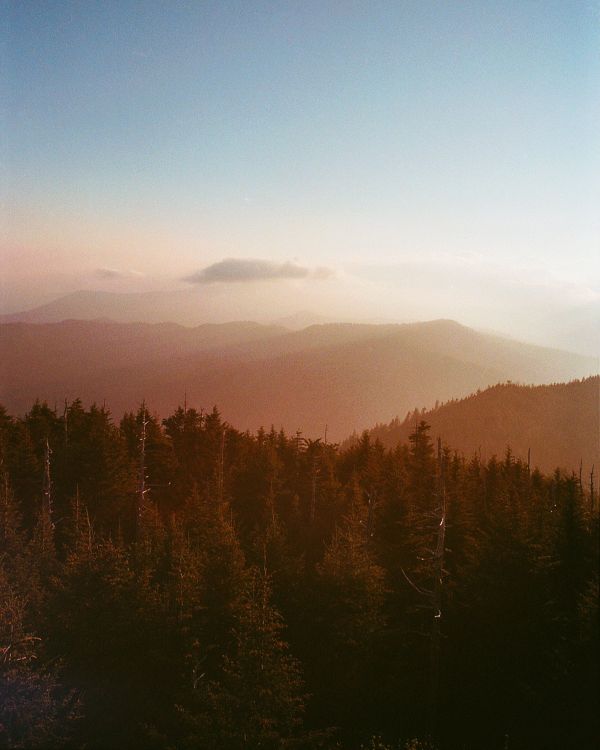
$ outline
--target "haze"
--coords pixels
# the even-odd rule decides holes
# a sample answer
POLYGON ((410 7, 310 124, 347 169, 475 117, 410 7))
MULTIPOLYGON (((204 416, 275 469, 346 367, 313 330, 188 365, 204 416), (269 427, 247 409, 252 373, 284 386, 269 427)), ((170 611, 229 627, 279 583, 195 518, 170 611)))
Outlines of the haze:
POLYGON ((598 242, 600 96, 599 5, 564 1, 539 3, 211 3, 4 3, 3 8, 3 214, 1 313, 19 312, 81 289, 134 293, 152 291, 197 295, 205 320, 273 320, 305 310, 329 320, 421 320, 441 317, 588 354, 597 351, 600 269, 598 242))

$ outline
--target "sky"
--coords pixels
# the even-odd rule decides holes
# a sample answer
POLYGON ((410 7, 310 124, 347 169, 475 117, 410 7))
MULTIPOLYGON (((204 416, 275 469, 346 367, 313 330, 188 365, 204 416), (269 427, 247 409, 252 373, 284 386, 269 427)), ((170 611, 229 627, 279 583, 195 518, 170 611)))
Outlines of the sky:
POLYGON ((10 2, 2 3, 1 161, 2 221, 0 312, 18 311, 82 288, 128 292, 193 288, 251 302, 231 309, 263 319, 304 309, 339 318, 408 320, 444 317, 549 343, 558 325, 587 328, 600 307, 600 1, 364 2, 287 2, 10 2))

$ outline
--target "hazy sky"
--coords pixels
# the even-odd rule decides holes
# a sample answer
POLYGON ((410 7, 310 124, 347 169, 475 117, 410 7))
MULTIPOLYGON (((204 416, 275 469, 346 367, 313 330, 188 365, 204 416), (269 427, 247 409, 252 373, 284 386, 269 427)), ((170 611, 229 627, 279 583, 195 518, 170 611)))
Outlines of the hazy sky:
POLYGON ((253 288, 257 299, 288 300, 286 312, 311 306, 325 314, 408 318, 444 316, 503 330, 533 326, 567 314, 581 320, 600 300, 600 5, 599 1, 403 2, 284 2, 118 2, 3 2, 2 7, 2 182, 4 223, 1 310, 16 310, 82 287, 130 291, 228 283, 232 297, 253 288))

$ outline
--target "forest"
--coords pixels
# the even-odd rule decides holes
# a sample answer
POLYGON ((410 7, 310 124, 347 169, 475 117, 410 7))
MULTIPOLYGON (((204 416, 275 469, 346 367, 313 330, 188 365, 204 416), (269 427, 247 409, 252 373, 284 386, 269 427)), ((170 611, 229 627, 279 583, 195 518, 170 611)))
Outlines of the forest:
MULTIPOLYGON (((541 385, 527 385, 510 382, 496 384, 462 399, 452 399, 429 410, 417 409, 408 413, 403 420, 397 418, 386 424, 380 424, 368 431, 372 439, 381 441, 385 447, 392 448, 400 442, 407 442, 416 420, 424 420, 431 425, 432 434, 439 435, 457 451, 469 455, 477 451, 484 460, 493 455, 501 455, 509 444, 514 455, 524 458, 529 457, 530 464, 550 473, 557 467, 586 474, 588 483, 592 467, 600 465, 600 412, 598 405, 600 390, 600 376, 596 375, 579 380, 541 385)), ((342 444, 342 448, 358 440, 360 436, 356 434, 342 444)))
POLYGON ((415 420, 407 440, 389 449, 367 432, 346 447, 272 429, 243 433, 225 422, 216 408, 206 413, 183 405, 162 421, 144 404, 117 422, 104 406, 85 407, 77 400, 56 409, 37 401, 22 418, 0 411, 0 748, 276 749, 465 750, 596 748, 598 739, 598 489, 594 474, 538 471, 510 452, 488 458, 461 454, 439 440, 425 420, 415 420))

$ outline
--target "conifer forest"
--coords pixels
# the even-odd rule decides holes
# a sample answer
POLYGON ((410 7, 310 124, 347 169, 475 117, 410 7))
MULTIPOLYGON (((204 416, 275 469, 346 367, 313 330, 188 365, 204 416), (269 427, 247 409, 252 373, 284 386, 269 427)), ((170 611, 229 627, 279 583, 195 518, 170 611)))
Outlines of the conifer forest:
POLYGON ((540 472, 509 452, 489 459, 457 453, 438 440, 426 422, 416 420, 408 440, 389 450, 367 433, 346 447, 276 431, 241 432, 224 422, 216 408, 206 413, 182 406, 162 421, 144 404, 118 421, 107 409, 75 401, 57 409, 37 401, 23 418, 0 413, 0 747, 170 750, 313 749, 484 750, 593 749, 598 737, 598 492, 595 473, 540 472))

